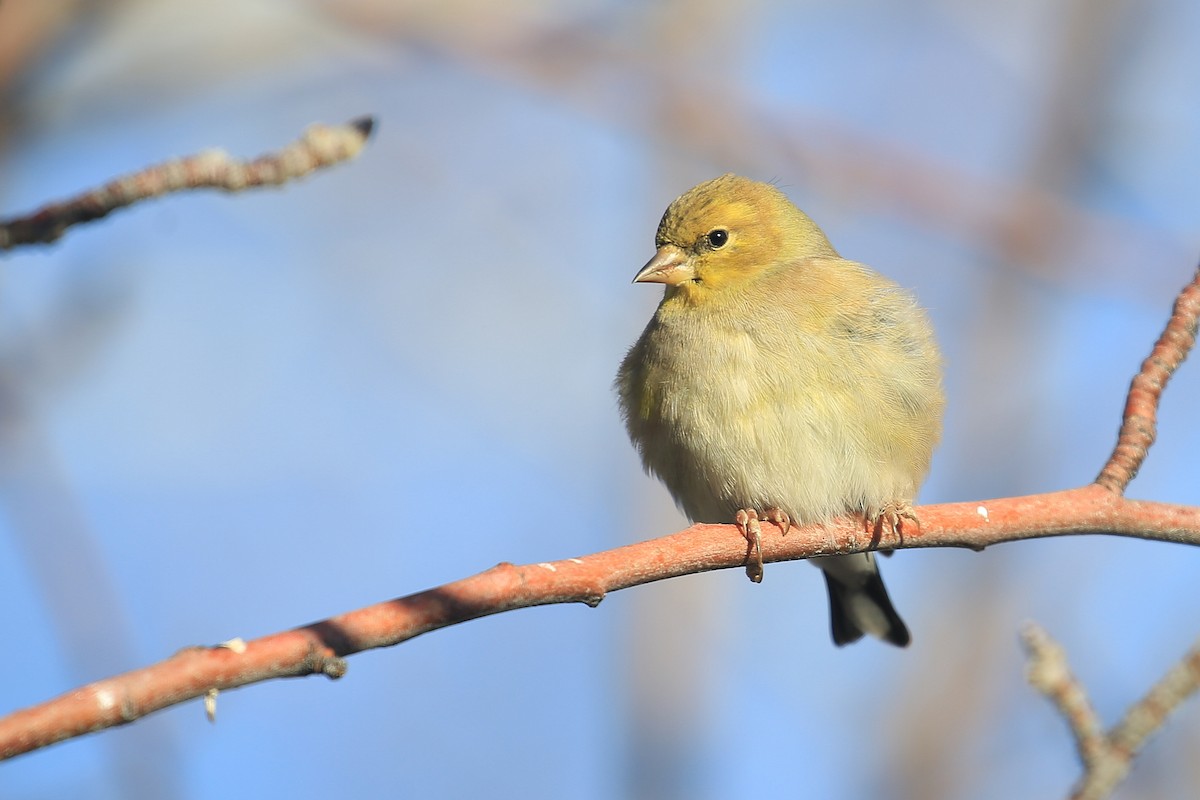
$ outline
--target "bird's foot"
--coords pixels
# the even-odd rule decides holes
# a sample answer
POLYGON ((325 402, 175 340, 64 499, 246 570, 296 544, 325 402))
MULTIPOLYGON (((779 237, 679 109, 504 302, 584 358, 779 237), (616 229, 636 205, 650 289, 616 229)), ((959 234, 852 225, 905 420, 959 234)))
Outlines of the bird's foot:
POLYGON ((911 504, 906 501, 893 501, 884 505, 872 519, 868 517, 868 524, 875 537, 880 537, 885 529, 894 534, 903 538, 904 520, 911 521, 919 532, 921 525, 920 521, 911 504))
POLYGON ((747 555, 746 575, 752 582, 759 583, 763 580, 764 568, 761 544, 761 521, 768 521, 779 525, 784 536, 789 532, 791 525, 790 517, 778 507, 771 507, 764 510, 761 518, 754 508, 740 509, 735 516, 736 523, 747 540, 749 551, 747 555))

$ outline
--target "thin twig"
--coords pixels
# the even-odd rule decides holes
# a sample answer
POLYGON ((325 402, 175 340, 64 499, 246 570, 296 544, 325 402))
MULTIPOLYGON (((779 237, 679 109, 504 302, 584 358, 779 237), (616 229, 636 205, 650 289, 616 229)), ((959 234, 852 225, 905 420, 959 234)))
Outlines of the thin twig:
POLYGON ((1050 699, 1070 728, 1084 767, 1084 774, 1072 789, 1071 800, 1100 800, 1110 795, 1129 773, 1133 760, 1152 734, 1162 727, 1169 715, 1200 687, 1200 642, 1196 643, 1146 695, 1129 709, 1123 719, 1110 731, 1106 733, 1081 684, 1070 671, 1064 650, 1041 628, 1031 622, 1022 633, 1022 639, 1029 654, 1028 679, 1031 685, 1050 699))
POLYGON ((1157 411, 1162 392, 1172 374, 1184 360, 1195 343, 1197 331, 1197 319, 1200 314, 1200 268, 1193 279, 1178 295, 1172 314, 1162 334, 1131 384, 1115 449, 1094 483, 1121 495, 1135 477, 1156 437, 1157 411))
POLYGON ((1168 716, 1185 700, 1200 688, 1200 641, 1198 641, 1144 697, 1130 709, 1109 734, 1109 738, 1114 748, 1132 757, 1143 747, 1147 738, 1163 724, 1168 716))
POLYGON ((1102 724, 1084 689, 1070 670, 1064 649, 1041 627, 1029 622, 1020 635, 1028 654, 1027 679, 1032 686, 1051 700, 1068 724, 1074 736, 1081 760, 1090 771, 1102 759, 1106 749, 1102 724))
POLYGON ((301 138, 280 150, 249 161, 235 160, 223 151, 213 150, 165 162, 113 180, 102 186, 65 201, 50 204, 29 215, 0 221, 0 252, 20 245, 52 243, 61 237, 71 226, 99 219, 114 211, 139 201, 182 190, 209 188, 229 192, 264 186, 277 186, 304 176, 311 172, 355 157, 363 148, 375 125, 373 117, 362 117, 340 126, 312 125, 301 138))

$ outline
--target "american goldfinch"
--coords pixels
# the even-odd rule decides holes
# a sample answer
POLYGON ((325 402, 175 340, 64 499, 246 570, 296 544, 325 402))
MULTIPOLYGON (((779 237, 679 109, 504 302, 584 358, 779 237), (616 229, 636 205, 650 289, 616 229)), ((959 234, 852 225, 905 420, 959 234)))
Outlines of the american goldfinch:
MULTIPOLYGON (((773 186, 731 174, 697 185, 671 203, 658 226, 655 256, 637 273, 633 282, 665 284, 664 296, 651 320, 620 366, 615 383, 625 424, 647 470, 661 479, 692 522, 737 522, 751 545, 750 578, 762 580, 761 520, 788 525, 824 522, 841 515, 857 515, 869 526, 917 521, 910 505, 930 466, 932 452, 940 436, 943 405, 940 358, 927 316, 906 291, 863 265, 841 258, 816 224, 773 186)), ((835 644, 844 645, 869 634, 901 647, 910 643, 909 631, 891 604, 872 552, 811 559, 825 572, 835 644)))

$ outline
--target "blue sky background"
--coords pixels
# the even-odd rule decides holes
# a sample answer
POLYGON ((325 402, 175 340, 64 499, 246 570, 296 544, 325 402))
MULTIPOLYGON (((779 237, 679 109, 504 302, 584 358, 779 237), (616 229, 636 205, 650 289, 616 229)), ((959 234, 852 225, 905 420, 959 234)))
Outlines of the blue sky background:
MULTIPOLYGON (((26 6, 0 4, 0 41, 42 41, 3 77, 0 208, 14 215, 165 158, 217 146, 246 158, 283 145, 310 123, 377 115, 377 135, 359 160, 278 191, 170 196, 71 232, 57 245, 8 253, 0 273, 0 595, 10 656, 0 666, 0 713, 39 702, 95 679, 157 661, 188 645, 259 636, 466 576, 504 560, 525 563, 585 554, 683 528, 666 491, 642 474, 609 389, 618 362, 651 313, 660 293, 628 281, 648 257, 661 210, 690 185, 730 170, 778 181, 842 251, 913 289, 930 311, 946 356, 947 428, 921 501, 959 501, 1053 490, 1090 482, 1111 450, 1126 389, 1200 255, 1199 5, 1173 0, 1146 3, 1020 2, 987 8, 949 2, 661 3, 309 3, 160 1, 53 5, 66 15, 37 35, 26 6)), ((0 765, 3 798, 432 797, 899 798, 1060 796, 1079 772, 1066 727, 1024 682, 1019 626, 1035 619, 1061 641, 1109 724, 1196 639, 1200 553, 1183 547, 1094 537, 1017 543, 983 552, 903 551, 882 565, 894 599, 915 634, 912 648, 831 646, 821 577, 806 564, 773 565, 759 587, 734 569, 618 592, 598 607, 544 607, 484 619, 351 659, 346 679, 280 681, 222 694, 214 727, 197 702, 0 765)), ((1199 370, 1186 364, 1162 402, 1160 438, 1130 496, 1195 504, 1199 370)), ((1200 713, 1193 702, 1146 751, 1122 796, 1181 797, 1200 791, 1200 713)))

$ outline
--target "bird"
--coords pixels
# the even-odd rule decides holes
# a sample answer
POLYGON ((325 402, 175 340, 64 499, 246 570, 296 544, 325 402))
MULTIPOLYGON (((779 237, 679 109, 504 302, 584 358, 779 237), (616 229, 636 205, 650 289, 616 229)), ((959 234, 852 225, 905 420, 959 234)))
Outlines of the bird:
MULTIPOLYGON (((911 503, 927 474, 941 431, 944 406, 941 358, 927 314, 908 291, 864 265, 841 258, 820 228, 774 185, 728 173, 693 187, 668 205, 656 231, 654 256, 637 272, 633 283, 663 284, 664 294, 654 314, 623 360, 614 383, 624 424, 647 472, 659 478, 692 523, 736 523, 748 542, 747 575, 756 582, 762 580, 761 523, 777 523, 785 534, 792 524, 824 524, 840 516, 853 515, 872 531, 885 524, 900 533, 906 524, 920 525, 911 503)), ((873 552, 810 558, 824 573, 830 606, 832 639, 839 647, 869 635, 904 648, 912 635, 891 602, 873 552)))

